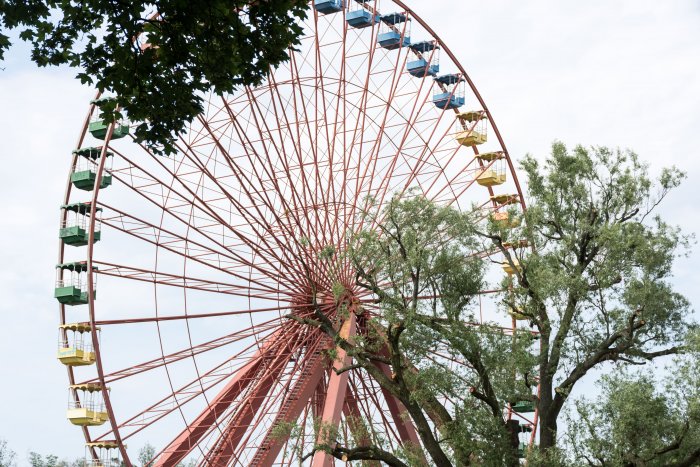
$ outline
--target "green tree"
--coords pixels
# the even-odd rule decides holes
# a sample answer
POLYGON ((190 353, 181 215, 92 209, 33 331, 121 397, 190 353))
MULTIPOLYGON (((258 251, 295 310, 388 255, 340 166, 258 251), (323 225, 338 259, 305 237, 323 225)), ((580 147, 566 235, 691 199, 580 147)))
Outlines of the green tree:
POLYGON ((117 100, 99 103, 107 119, 114 117, 115 105, 119 105, 133 122, 140 122, 135 131, 136 140, 145 142, 156 150, 172 151, 173 137, 182 131, 184 126, 202 111, 202 94, 212 90, 218 94, 229 92, 238 86, 259 84, 270 69, 288 59, 288 49, 294 46, 302 30, 297 20, 306 18, 307 0, 282 0, 268 1, 232 0, 192 1, 159 0, 152 2, 116 2, 108 0, 70 1, 48 1, 2 0, 0 4, 0 61, 10 46, 9 30, 17 29, 20 38, 32 44, 32 59, 40 66, 68 65, 79 70, 77 77, 82 81, 117 96, 117 100))
POLYGON ((574 461, 596 466, 618 465, 628 467, 687 467, 700 464, 700 339, 695 335, 689 346, 690 350, 684 355, 677 357, 670 366, 671 372, 664 378, 660 377, 665 371, 617 372, 604 376, 600 382, 601 395, 594 400, 583 398, 576 401, 576 411, 569 415, 567 441, 574 461))
POLYGON ((59 462, 58 457, 54 455, 48 455, 44 456, 35 452, 31 451, 28 456, 31 467, 57 467, 59 462))
MULTIPOLYGON (((448 207, 439 207, 416 194, 393 199, 366 220, 379 227, 361 232, 346 249, 356 272, 356 285, 374 293, 379 311, 369 322, 375 334, 348 342, 337 334, 338 324, 325 317, 317 306, 312 318, 289 317, 321 328, 355 359, 351 368, 362 368, 405 405, 420 437, 426 459, 437 465, 516 465, 518 461, 513 427, 507 423, 503 410, 508 402, 531 399, 540 411, 539 451, 529 452, 532 465, 553 465, 564 460, 557 448, 558 423, 572 389, 592 371, 612 362, 621 368, 680 353, 691 325, 687 302, 669 283, 674 260, 688 245, 690 240, 655 214, 660 202, 684 177, 676 168, 664 170, 656 183, 650 179, 647 167, 630 151, 577 147, 570 153, 562 143, 554 143, 551 156, 542 165, 530 156, 521 163, 528 180, 528 207, 522 227, 513 228, 494 221, 476 222, 477 215, 461 214, 448 207), (502 282, 501 306, 528 319, 539 339, 535 343, 527 331, 510 336, 494 326, 473 327, 474 293, 482 288, 485 259, 469 253, 486 250, 501 254, 515 272, 502 282), (437 351, 469 364, 464 366, 443 365, 429 357, 437 351), (377 363, 391 367, 391 378, 378 370, 377 363), (539 380, 539 398, 533 391, 539 380)), ((343 459, 379 459, 390 465, 425 464, 421 457, 409 452, 389 452, 379 440, 374 446, 349 447, 332 440, 315 446, 343 459)))
POLYGON ((152 465, 154 459, 156 454, 156 448, 149 443, 146 443, 139 451, 138 456, 138 460, 141 467, 146 467, 152 465))
POLYGON ((675 168, 663 170, 656 184, 650 179, 647 167, 630 151, 577 147, 571 152, 561 143, 554 143, 551 156, 542 167, 533 157, 526 157, 522 164, 528 181, 529 207, 525 215, 525 227, 507 232, 490 232, 488 236, 513 266, 520 263, 514 276, 514 296, 505 301, 517 312, 526 316, 540 333, 541 343, 537 357, 540 394, 537 404, 540 412, 540 447, 546 451, 556 446, 558 422, 562 410, 573 388, 593 369, 601 368, 605 363, 640 364, 681 351, 683 340, 690 326, 687 300, 675 291, 669 281, 674 260, 690 241, 678 229, 667 224, 654 212, 670 190, 678 186, 684 175, 675 168), (514 236, 526 239, 533 249, 509 250, 503 243, 514 236))
POLYGON ((42 455, 31 450, 28 455, 29 464, 33 467, 82 467, 84 464, 84 459, 80 458, 72 462, 60 459, 55 455, 42 455))

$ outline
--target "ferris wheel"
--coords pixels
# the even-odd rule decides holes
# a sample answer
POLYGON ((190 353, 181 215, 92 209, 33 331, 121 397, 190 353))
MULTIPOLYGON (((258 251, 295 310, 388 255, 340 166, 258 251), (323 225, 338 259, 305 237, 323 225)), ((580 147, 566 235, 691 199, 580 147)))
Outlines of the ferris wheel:
MULTIPOLYGON (((151 465, 174 466, 189 460, 204 465, 270 466, 296 464, 304 448, 314 444, 313 419, 338 427, 339 436, 353 440, 351 418, 363 419, 386 444, 394 447, 421 442, 401 403, 359 369, 337 374, 323 352, 332 345, 322 331, 287 318, 289 314, 311 307, 311 301, 331 294, 332 283, 324 252, 343 250, 350 236, 364 228, 361 214, 370 202, 381 204, 395 195, 415 190, 434 202, 464 210, 475 209, 507 227, 518 222, 512 212, 525 208, 513 165, 491 115, 466 72, 435 32, 400 0, 314 0, 297 50, 258 87, 245 87, 230 95, 207 97, 204 110, 177 140, 177 153, 167 157, 156 155, 132 139, 128 122, 103 122, 93 100, 81 131, 61 209, 60 241, 55 296, 60 304, 59 359, 68 369, 68 421, 82 429, 86 442, 86 466, 132 465, 136 449, 147 441, 157 447, 151 465), (294 423, 297 431, 293 435, 279 428, 294 423)), ((364 315, 350 313, 339 330, 346 337, 366 333, 374 297, 356 287, 350 265, 344 263, 336 273, 352 303, 365 309, 364 315)), ((530 401, 515 401, 504 409, 504 416, 519 421, 523 449, 534 441, 538 415, 530 401)), ((313 465, 332 465, 333 459, 321 450, 306 461, 313 465)), ((319 301, 329 317, 337 311, 333 301, 319 301)), ((504 272, 512 274, 517 265, 504 264, 504 272)), ((511 332, 522 316, 512 315, 511 332)))

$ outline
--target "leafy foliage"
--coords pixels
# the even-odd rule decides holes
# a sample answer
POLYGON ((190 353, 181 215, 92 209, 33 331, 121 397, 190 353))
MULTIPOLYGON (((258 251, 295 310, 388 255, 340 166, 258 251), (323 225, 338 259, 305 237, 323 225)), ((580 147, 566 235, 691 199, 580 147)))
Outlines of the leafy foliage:
POLYGON ((555 446, 558 417, 573 387, 591 370, 609 362, 641 364, 662 356, 678 353, 689 327, 687 300, 672 289, 669 281, 674 260, 689 244, 690 239, 658 217, 654 212, 667 193, 681 182, 683 174, 674 168, 664 170, 656 183, 650 179, 647 167, 630 151, 577 147, 570 153, 562 143, 554 143, 551 156, 543 166, 530 156, 521 163, 528 177, 529 207, 525 215, 526 225, 508 232, 491 230, 488 236, 510 261, 518 260, 521 265, 514 277, 514 297, 505 300, 518 312, 526 316, 540 333, 542 340, 538 361, 541 392, 538 402, 541 419, 541 446, 546 449, 555 446), (507 250, 502 244, 509 238, 525 238, 534 249, 507 250))
MULTIPOLYGON (((516 427, 510 426, 503 410, 509 402, 531 400, 540 411, 540 448, 526 452, 531 465, 566 465, 566 451, 558 443, 558 420, 573 388, 592 371, 607 363, 615 364, 619 373, 605 380, 611 401, 594 405, 585 402, 582 420, 611 421, 609 430, 580 449, 601 450, 606 436, 630 437, 643 426, 659 427, 658 442, 647 447, 667 445, 687 425, 654 421, 663 415, 680 414, 677 402, 683 398, 666 393, 661 398, 647 382, 626 383, 624 368, 685 351, 684 341, 695 326, 688 317, 688 303, 670 284, 673 262, 690 244, 691 239, 663 221, 655 212, 665 196, 682 181, 683 174, 675 168, 664 170, 656 183, 648 176, 648 168, 630 151, 577 147, 571 153, 562 143, 554 143, 551 156, 542 164, 528 156, 522 164, 529 181, 528 209, 522 226, 478 222, 474 216, 436 205, 416 193, 392 198, 386 205, 367 212, 366 228, 353 239, 346 252, 356 272, 356 286, 374 293, 377 308, 371 316, 358 316, 366 321, 371 332, 348 343, 338 336, 335 325, 319 311, 313 319, 298 319, 321 328, 354 359, 350 368, 365 370, 404 405, 420 437, 423 452, 390 451, 380 438, 370 446, 322 448, 341 460, 378 459, 390 465, 468 465, 477 461, 486 465, 518 465, 516 427), (505 257, 515 273, 502 281, 502 305, 527 318, 534 332, 520 331, 511 337, 493 325, 472 326, 475 293, 483 288, 486 259, 470 253, 494 249, 505 257), (632 407, 647 398, 655 418, 632 407), (466 365, 452 365, 433 357, 438 354, 466 365), (391 375, 378 370, 383 364, 391 375), (533 390, 539 381, 539 396, 533 390)), ((633 445, 607 441, 609 446, 649 459, 641 444, 633 445)), ((678 373, 677 388, 694 375, 686 369, 678 373)), ((620 457, 605 453, 612 460, 605 465, 619 465, 620 457)), ((692 409, 674 418, 688 421, 692 409)))
POLYGON ((593 466, 617 465, 654 467, 659 466, 687 466, 700 464, 700 340, 697 335, 692 335, 686 353, 674 359, 670 366, 673 372, 665 378, 660 377, 663 371, 652 372, 646 371, 632 373, 625 371, 604 376, 600 384, 603 393, 594 400, 582 399, 576 400, 576 411, 568 416, 571 428, 566 435, 575 460, 582 460, 593 466))
POLYGON ((29 464, 33 467, 81 467, 85 464, 83 459, 78 459, 72 462, 64 460, 60 460, 58 456, 50 454, 46 455, 42 455, 32 451, 28 455, 29 464))
POLYGON ((138 456, 138 460, 141 467, 145 467, 153 465, 153 460, 156 454, 156 448, 147 442, 139 451, 138 456))
POLYGON ((238 86, 259 84, 270 69, 288 59, 288 49, 296 44, 302 28, 296 20, 306 18, 307 0, 282 0, 259 2, 244 0, 189 1, 161 0, 150 2, 115 2, 107 0, 71 1, 41 1, 3 0, 0 4, 0 60, 11 44, 6 30, 18 29, 20 38, 33 44, 32 59, 40 66, 68 65, 80 70, 77 76, 81 81, 117 96, 117 101, 100 103, 106 119, 122 116, 114 104, 127 113, 131 120, 139 123, 135 131, 136 140, 145 142, 155 150, 169 152, 173 150, 174 136, 183 131, 183 126, 203 111, 202 94, 212 89, 217 94, 229 92, 238 86))

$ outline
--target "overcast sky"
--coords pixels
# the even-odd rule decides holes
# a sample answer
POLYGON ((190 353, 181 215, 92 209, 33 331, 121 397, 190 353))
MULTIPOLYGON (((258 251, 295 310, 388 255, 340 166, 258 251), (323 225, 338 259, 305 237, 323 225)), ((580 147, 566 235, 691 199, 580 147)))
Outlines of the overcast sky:
MULTIPOLYGON (((518 159, 528 152, 543 158, 556 138, 568 144, 605 145, 631 148, 657 172, 662 166, 675 165, 687 172, 689 178, 680 189, 670 195, 662 209, 664 217, 691 233, 699 230, 700 171, 700 3, 696 0, 591 0, 584 2, 549 0, 475 2, 471 0, 405 0, 441 37, 467 69, 493 114, 512 156, 518 159)), ((55 361, 57 310, 52 294, 57 243, 57 221, 70 158, 92 91, 72 79, 75 72, 65 69, 37 69, 29 62, 26 47, 14 47, 0 74, 0 153, 3 161, 0 188, 4 205, 0 217, 0 248, 3 267, 0 271, 0 315, 3 321, 0 349, 2 376, 0 387, 0 434, 16 452, 23 466, 29 449, 71 458, 83 455, 81 430, 70 428, 64 418, 67 398, 65 369, 55 361)), ((695 253, 677 262, 676 287, 695 304, 700 302, 698 263, 700 255, 695 253)))

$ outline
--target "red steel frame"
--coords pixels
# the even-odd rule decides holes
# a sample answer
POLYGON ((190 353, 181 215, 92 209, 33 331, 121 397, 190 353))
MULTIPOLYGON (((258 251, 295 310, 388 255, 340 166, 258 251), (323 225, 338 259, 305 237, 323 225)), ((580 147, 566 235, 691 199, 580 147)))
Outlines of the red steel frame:
MULTIPOLYGON (((372 296, 351 286, 354 272, 347 262, 337 266, 318 258, 321 245, 341 246, 349 231, 365 228, 365 220, 355 221, 371 194, 380 205, 392 191, 401 193, 414 185, 438 202, 459 204, 465 193, 476 191, 474 180, 489 165, 466 158, 451 139, 451 124, 443 118, 450 113, 431 110, 429 79, 409 78, 403 71, 411 53, 403 49, 387 54, 376 46, 377 24, 358 33, 313 11, 307 53, 293 53, 281 72, 271 72, 267 84, 255 89, 246 88, 237 96, 207 101, 207 109, 177 143, 178 155, 171 160, 156 157, 145 148, 136 154, 111 140, 115 124, 110 125, 96 168, 97 178, 92 194, 87 259, 89 273, 89 319, 96 356, 95 375, 83 381, 116 384, 163 370, 167 376, 169 394, 130 417, 115 410, 109 391, 102 391, 110 421, 108 430, 98 435, 94 428, 82 428, 86 441, 115 439, 125 464, 132 465, 123 441, 165 420, 180 417, 185 425, 154 460, 156 466, 175 466, 196 450, 205 465, 273 465, 284 450, 308 449, 309 434, 295 439, 280 437, 275 428, 301 420, 302 427, 316 417, 326 427, 340 427, 342 417, 374 421, 395 444, 421 444, 419 438, 401 403, 357 371, 335 372, 352 362, 340 347, 333 362, 324 357, 331 340, 319 331, 285 319, 284 314, 306 315, 321 289, 327 295, 336 281, 346 285, 354 305, 371 312, 372 296), (154 290, 180 290, 182 294, 217 294, 249 302, 249 307, 223 311, 189 312, 161 314, 156 303, 155 313, 98 319, 93 291, 96 273, 130 284, 152 284, 154 290), (156 325, 162 355, 127 367, 108 369, 95 328, 156 325), (94 234, 97 208, 104 208, 103 226, 157 251, 153 268, 125 264, 128 258, 105 260, 95 258, 94 234), (160 219, 119 206, 120 199, 99 196, 108 149, 122 164, 111 172, 115 185, 140 201, 141 209, 160 212, 160 219), (195 344, 191 328, 197 322, 248 316, 251 326, 195 344), (188 346, 166 353, 163 344, 166 323, 186 323, 188 346), (196 360, 231 345, 241 347, 226 360, 202 372, 196 360), (194 362, 196 377, 176 384, 171 366, 190 360, 194 362), (183 258, 182 272, 166 271, 158 261, 170 254, 183 258), (203 406, 197 417, 185 412, 192 400, 203 406)), ((496 150, 504 152, 515 193, 504 204, 493 200, 493 188, 487 188, 489 200, 479 205, 484 217, 514 202, 526 208, 511 158, 489 110, 462 65, 429 26, 400 0, 391 1, 437 43, 469 86, 471 95, 486 115, 497 140, 496 150)), ((352 309, 338 330, 346 340, 366 331, 352 309)), ((333 465, 333 457, 319 450, 309 461, 316 467, 333 465)), ((319 305, 328 318, 340 319, 332 299, 319 305)), ((91 114, 96 110, 92 104, 77 143, 83 147, 91 114)), ((70 385, 78 382, 75 369, 67 367, 70 385)), ((67 258, 63 242, 59 242, 59 264, 67 258)), ((70 202, 73 189, 68 182, 63 204, 70 202)), ((61 324, 69 322, 64 305, 60 307, 61 324)), ((409 22, 394 28, 404 36, 409 22)), ((370 439, 358 438, 356 444, 370 443, 370 439)), ((390 367, 377 363, 388 376, 390 367)), ((361 6, 376 12, 368 3, 361 6)))

